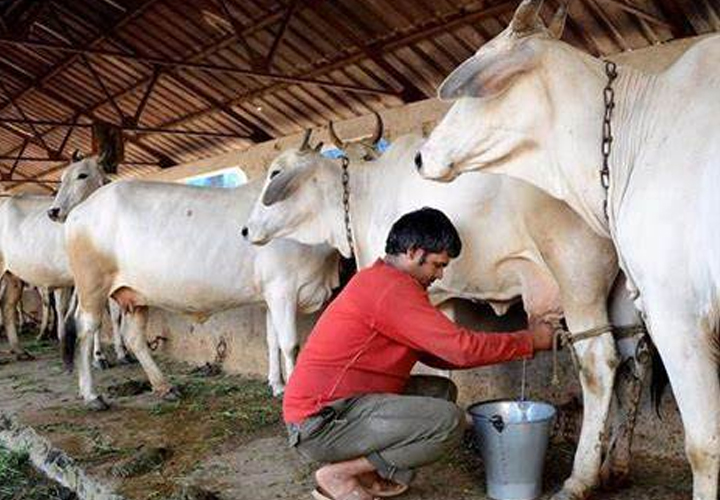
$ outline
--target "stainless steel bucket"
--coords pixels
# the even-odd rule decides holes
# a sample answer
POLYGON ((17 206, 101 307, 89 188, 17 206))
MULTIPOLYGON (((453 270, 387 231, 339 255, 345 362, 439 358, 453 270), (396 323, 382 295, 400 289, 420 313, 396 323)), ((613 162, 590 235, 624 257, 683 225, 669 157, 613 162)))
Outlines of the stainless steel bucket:
POLYGON ((474 430, 479 442, 482 458, 485 465, 488 497, 498 500, 531 500, 539 497, 542 491, 542 474, 547 446, 556 411, 552 405, 543 402, 525 401, 493 401, 473 404, 468 410, 474 420, 474 430))

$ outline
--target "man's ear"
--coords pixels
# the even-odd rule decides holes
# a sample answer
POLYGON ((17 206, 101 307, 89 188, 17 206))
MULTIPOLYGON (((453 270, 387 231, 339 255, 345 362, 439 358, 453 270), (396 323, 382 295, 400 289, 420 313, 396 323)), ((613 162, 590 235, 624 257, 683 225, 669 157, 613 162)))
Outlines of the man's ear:
POLYGON ((409 259, 413 261, 420 260, 422 260, 424 256, 425 252, 424 250, 418 247, 410 247, 407 251, 406 253, 409 259))

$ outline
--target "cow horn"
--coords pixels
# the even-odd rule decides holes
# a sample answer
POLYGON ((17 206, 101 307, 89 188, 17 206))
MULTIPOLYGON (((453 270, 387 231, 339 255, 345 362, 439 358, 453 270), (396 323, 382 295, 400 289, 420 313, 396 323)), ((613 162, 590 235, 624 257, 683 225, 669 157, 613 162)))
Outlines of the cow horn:
POLYGON ((313 147, 314 151, 319 153, 322 149, 323 145, 324 145, 322 141, 320 141, 314 148, 313 147))
POLYGON ((333 122, 329 120, 328 125, 328 130, 329 136, 334 145, 340 150, 344 150, 345 145, 343 141, 339 137, 335 131, 333 122))
POLYGON ((518 33, 533 31, 536 27, 539 13, 543 3, 543 0, 523 0, 522 2, 515 12, 510 25, 511 30, 518 33))
POLYGON ((373 112, 376 118, 376 129, 375 134, 372 139, 373 146, 377 145, 378 142, 382 139, 384 130, 384 126, 382 118, 377 112, 373 112))
POLYGON ((561 1, 560 5, 554 15, 550 25, 549 30, 552 36, 557 39, 561 39, 564 29, 566 20, 568 13, 568 0, 564 1, 561 1))
POLYGON ((84 159, 83 155, 82 154, 79 150, 74 150, 76 151, 73 151, 71 158, 72 163, 78 162, 84 159))
POLYGON ((307 128, 304 134, 303 140, 299 149, 301 151, 305 151, 310 148, 309 147, 309 143, 312 132, 312 129, 307 128))

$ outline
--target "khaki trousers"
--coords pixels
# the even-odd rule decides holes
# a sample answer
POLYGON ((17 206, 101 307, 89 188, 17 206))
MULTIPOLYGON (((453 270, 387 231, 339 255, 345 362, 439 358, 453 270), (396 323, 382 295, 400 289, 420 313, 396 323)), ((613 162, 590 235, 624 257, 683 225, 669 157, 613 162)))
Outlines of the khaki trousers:
POLYGON ((415 468, 434 462, 451 449, 458 446, 462 438, 465 420, 464 413, 454 402, 457 396, 457 388, 451 380, 443 377, 424 375, 411 376, 404 395, 384 394, 371 394, 338 400, 323 408, 319 413, 308 418, 298 425, 290 424, 288 428, 290 443, 302 455, 312 460, 329 463, 344 461, 365 456, 374 466, 381 477, 403 484, 409 484, 413 477, 415 468))

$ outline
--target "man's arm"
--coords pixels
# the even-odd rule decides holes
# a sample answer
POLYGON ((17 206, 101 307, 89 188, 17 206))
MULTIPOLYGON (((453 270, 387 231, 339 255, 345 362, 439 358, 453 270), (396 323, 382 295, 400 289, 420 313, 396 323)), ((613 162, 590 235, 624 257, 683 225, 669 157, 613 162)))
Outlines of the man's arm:
POLYGON ((430 366, 446 369, 459 368, 467 368, 492 364, 516 359, 531 358, 536 350, 551 349, 552 335, 550 327, 541 325, 531 330, 523 330, 511 333, 488 333, 466 329, 452 322, 438 310, 430 304, 426 293, 419 287, 408 281, 399 282, 380 298, 375 311, 376 327, 380 332, 432 357, 430 366))

